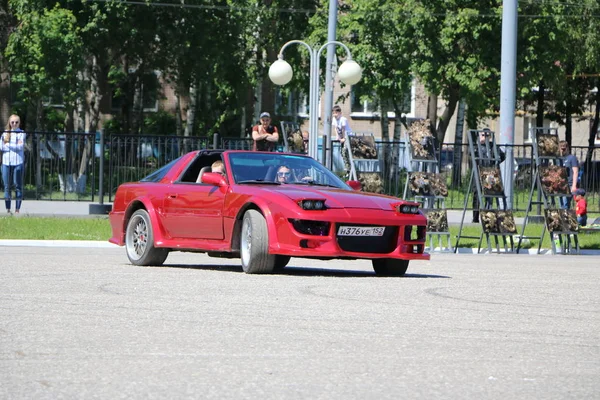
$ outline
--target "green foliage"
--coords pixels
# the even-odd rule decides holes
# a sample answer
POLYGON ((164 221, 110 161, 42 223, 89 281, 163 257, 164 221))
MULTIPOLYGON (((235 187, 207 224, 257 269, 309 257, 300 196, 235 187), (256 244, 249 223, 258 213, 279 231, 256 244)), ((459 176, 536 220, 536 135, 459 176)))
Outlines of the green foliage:
POLYGON ((42 97, 50 97, 52 90, 61 92, 66 104, 73 105, 75 100, 80 94, 77 75, 83 65, 83 44, 79 35, 75 17, 71 11, 61 8, 57 5, 51 9, 30 10, 25 6, 26 2, 14 1, 10 3, 17 12, 15 13, 20 23, 9 39, 6 54, 11 70, 13 81, 20 84, 20 96, 27 99, 33 104, 42 97))
POLYGON ((44 130, 48 131, 65 132, 65 124, 66 114, 63 110, 50 107, 46 107, 44 110, 44 130))
POLYGON ((160 111, 155 113, 149 113, 145 114, 144 123, 144 128, 143 130, 144 134, 157 135, 166 135, 175 133, 175 117, 171 114, 164 111, 160 111))

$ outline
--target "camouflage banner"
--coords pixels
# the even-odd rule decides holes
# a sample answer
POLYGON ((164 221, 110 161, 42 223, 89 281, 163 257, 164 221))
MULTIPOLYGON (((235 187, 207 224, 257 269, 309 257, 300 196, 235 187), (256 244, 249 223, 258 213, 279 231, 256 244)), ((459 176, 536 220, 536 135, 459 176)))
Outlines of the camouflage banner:
POLYGON ((418 120, 413 122, 408 129, 408 133, 410 145, 412 152, 412 157, 413 161, 426 160, 435 160, 434 138, 430 130, 430 120, 426 119, 427 120, 418 120))
POLYGON ((362 191, 366 192, 382 194, 384 193, 384 186, 383 181, 379 172, 357 172, 358 179, 362 186, 362 191))
POLYGON ((484 195, 504 195, 503 183, 502 182, 500 169, 496 167, 479 167, 479 176, 482 189, 484 195))
POLYGON ((559 144, 558 136, 553 134, 538 134, 536 137, 536 142, 538 150, 538 157, 560 157, 559 144))
POLYGON ((574 233, 578 232, 579 228, 576 217, 575 210, 571 209, 545 209, 544 212, 545 217, 545 221, 547 228, 550 233, 559 232, 570 233, 574 233))
POLYGON ((420 172, 411 172, 409 175, 409 187, 413 196, 439 196, 448 197, 448 191, 444 176, 438 173, 420 172))
POLYGON ((542 189, 546 195, 566 194, 570 194, 570 190, 567 181, 567 169, 564 167, 551 165, 553 166, 540 166, 539 170, 542 189))
POLYGON ((370 135, 361 136, 355 135, 350 135, 350 145, 353 159, 355 160, 368 159, 366 160, 378 159, 378 154, 374 136, 370 135))
POLYGON ((424 212, 427 217, 427 221, 426 232, 449 232, 447 214, 447 210, 424 210, 424 212))
POLYGON ((281 126, 282 134, 288 152, 297 153, 307 153, 307 147, 305 144, 303 136, 300 127, 299 123, 287 122, 281 122, 281 126))
POLYGON ((484 233, 507 234, 516 234, 517 230, 512 211, 494 210, 482 210, 480 216, 480 217, 484 233))

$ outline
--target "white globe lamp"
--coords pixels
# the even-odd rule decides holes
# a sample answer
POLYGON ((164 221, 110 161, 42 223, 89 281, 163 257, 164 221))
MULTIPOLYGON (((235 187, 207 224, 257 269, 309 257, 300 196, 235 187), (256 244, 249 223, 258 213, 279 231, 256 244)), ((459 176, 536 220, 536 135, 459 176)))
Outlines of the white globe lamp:
POLYGON ((360 66, 353 60, 345 60, 339 68, 337 74, 341 82, 347 85, 353 85, 359 82, 362 76, 362 70, 360 66))
POLYGON ((292 78, 293 74, 293 70, 289 63, 282 59, 279 59, 270 66, 268 74, 272 82, 277 85, 284 85, 290 82, 292 78))

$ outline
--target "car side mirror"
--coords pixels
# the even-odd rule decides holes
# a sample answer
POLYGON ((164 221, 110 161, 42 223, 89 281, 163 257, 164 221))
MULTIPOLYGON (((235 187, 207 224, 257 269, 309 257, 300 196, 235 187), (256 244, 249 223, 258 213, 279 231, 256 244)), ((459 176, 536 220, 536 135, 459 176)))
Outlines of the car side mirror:
POLYGON ((202 183, 209 184, 216 186, 226 186, 227 182, 225 178, 222 173, 205 172, 204 174, 203 172, 201 179, 202 183))
POLYGON ((362 186, 359 180, 350 180, 346 182, 352 189, 356 191, 360 191, 362 190, 362 186))

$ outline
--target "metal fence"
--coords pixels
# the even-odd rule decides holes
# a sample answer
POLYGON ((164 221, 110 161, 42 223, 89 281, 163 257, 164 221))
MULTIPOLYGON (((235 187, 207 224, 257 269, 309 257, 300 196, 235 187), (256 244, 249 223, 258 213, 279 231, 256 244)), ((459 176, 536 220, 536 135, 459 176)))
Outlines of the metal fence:
MULTIPOLYGON (((130 181, 136 181, 188 151, 206 148, 249 150, 252 146, 252 138, 219 138, 168 136, 108 135, 103 138, 101 134, 32 132, 27 135, 24 193, 25 199, 99 201, 99 195, 103 193, 103 201, 110 202, 119 184, 130 181)), ((376 143, 379 157, 377 162, 355 161, 358 171, 373 171, 381 174, 386 193, 399 197, 403 197, 409 170, 414 167, 407 156, 405 142, 386 142, 380 141, 376 143)), ((467 144, 444 143, 438 156, 439 171, 445 175, 449 190, 445 205, 448 209, 461 209, 464 205, 464 196, 470 179, 471 167, 467 144)), ((525 210, 528 204, 535 168, 531 144, 512 146, 515 162, 513 194, 513 209, 525 210)), ((591 210, 598 211, 600 207, 600 149, 593 149, 590 163, 584 164, 588 154, 588 147, 576 147, 572 150, 584 168, 580 184, 587 192, 588 204, 591 210)), ((332 151, 333 171, 341 174, 343 169, 339 142, 334 141, 332 151)), ((323 157, 323 148, 319 143, 319 157, 323 157)))

